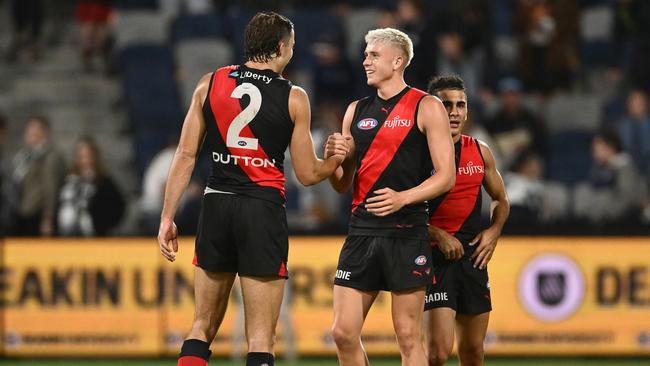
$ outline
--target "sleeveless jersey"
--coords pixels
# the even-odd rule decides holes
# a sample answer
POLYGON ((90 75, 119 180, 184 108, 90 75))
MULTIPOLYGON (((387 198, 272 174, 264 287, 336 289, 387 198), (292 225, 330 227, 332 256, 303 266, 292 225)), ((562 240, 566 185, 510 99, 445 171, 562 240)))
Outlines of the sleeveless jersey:
POLYGON ((456 179, 454 187, 444 195, 431 201, 431 214, 429 223, 456 237, 463 245, 467 255, 469 247, 469 243, 481 230, 481 189, 484 177, 484 161, 477 140, 467 135, 461 135, 461 139, 455 145, 456 167, 456 179))
POLYGON ((356 150, 356 164, 357 168, 354 179, 352 210, 350 222, 349 235, 389 236, 411 238, 426 238, 427 214, 427 203, 419 203, 406 206, 394 213, 385 217, 378 217, 366 211, 365 206, 366 200, 376 195, 374 191, 386 187, 398 191, 407 190, 418 185, 431 175, 431 162, 426 137, 418 128, 416 118, 420 102, 426 93, 418 89, 407 87, 397 95, 387 100, 383 100, 378 96, 362 98, 357 104, 351 126, 351 133, 354 139, 356 150))
POLYGON ((215 190, 245 195, 283 204, 285 199, 284 154, 290 142, 294 126, 288 108, 288 101, 292 83, 271 70, 252 69, 242 65, 221 67, 213 73, 203 110, 206 127, 206 136, 205 141, 211 153, 212 163, 207 186, 215 190))

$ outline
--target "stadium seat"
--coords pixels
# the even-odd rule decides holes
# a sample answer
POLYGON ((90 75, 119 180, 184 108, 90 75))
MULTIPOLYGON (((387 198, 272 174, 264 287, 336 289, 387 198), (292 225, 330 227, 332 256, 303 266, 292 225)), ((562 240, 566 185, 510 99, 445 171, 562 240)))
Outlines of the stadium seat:
POLYGON ((172 43, 177 43, 186 40, 201 38, 208 38, 212 39, 221 38, 227 38, 228 29, 230 25, 227 17, 208 14, 196 14, 194 15, 181 15, 173 21, 171 28, 171 39, 172 43))
POLYGON ((359 8, 351 10, 348 15, 344 18, 344 22, 346 34, 347 54, 348 59, 355 61, 356 60, 360 60, 363 56, 361 52, 365 34, 371 29, 376 26, 378 12, 376 8, 359 8))
POLYGON ((143 43, 149 43, 164 44, 167 39, 167 31, 168 23, 162 15, 154 11, 148 10, 129 10, 127 11, 119 11, 113 31, 115 36, 116 48, 119 50, 132 45, 143 43))
POLYGON ((158 9, 159 3, 158 5, 158 0, 117 0, 114 2, 114 6, 119 9, 149 9, 153 10, 158 9))
POLYGON ((565 184, 571 186, 587 178, 592 161, 591 154, 591 144, 593 137, 592 133, 579 130, 570 130, 552 134, 549 140, 548 175, 550 180, 560 182, 565 184))
POLYGON ((580 130, 590 132, 595 132, 601 124, 601 108, 602 102, 596 95, 584 94, 565 94, 557 93, 548 101, 544 115, 550 133, 555 133, 570 130, 580 130))
POLYGON ((230 43, 222 39, 190 39, 180 42, 175 46, 174 51, 179 68, 179 85, 184 106, 188 107, 191 101, 192 95, 198 81, 204 74, 215 70, 216 68, 234 63, 234 58, 233 49, 230 43))
POLYGON ((141 175, 154 154, 167 144, 169 135, 179 132, 184 113, 180 100, 175 79, 173 56, 170 47, 149 44, 129 47, 122 51, 120 61, 123 77, 123 85, 126 108, 134 135, 134 148, 136 155, 136 164, 137 172, 141 175))

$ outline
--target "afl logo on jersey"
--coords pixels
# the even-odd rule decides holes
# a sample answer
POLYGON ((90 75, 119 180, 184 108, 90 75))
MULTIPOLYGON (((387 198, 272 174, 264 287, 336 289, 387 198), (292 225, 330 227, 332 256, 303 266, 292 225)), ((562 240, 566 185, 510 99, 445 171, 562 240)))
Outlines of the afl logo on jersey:
POLYGON ((425 255, 421 255, 417 257, 414 262, 418 265, 421 266, 426 264, 427 262, 427 257, 425 255))
POLYGON ((378 125, 378 121, 376 119, 370 118, 366 118, 361 120, 357 123, 357 127, 362 130, 367 130, 372 129, 378 125))

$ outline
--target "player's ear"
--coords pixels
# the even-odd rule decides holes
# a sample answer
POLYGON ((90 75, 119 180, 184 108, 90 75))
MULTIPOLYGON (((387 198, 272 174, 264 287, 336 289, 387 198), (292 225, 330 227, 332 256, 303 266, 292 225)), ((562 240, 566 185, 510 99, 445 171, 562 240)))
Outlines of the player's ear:
POLYGON ((398 56, 394 59, 393 63, 394 65, 394 70, 398 70, 399 69, 403 66, 404 62, 404 57, 402 56, 398 56))

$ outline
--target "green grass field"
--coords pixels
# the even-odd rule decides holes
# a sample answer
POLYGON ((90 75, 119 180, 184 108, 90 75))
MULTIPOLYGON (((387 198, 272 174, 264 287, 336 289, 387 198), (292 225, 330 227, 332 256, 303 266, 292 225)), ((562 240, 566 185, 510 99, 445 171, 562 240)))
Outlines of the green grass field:
MULTIPOLYGON (((493 358, 486 361, 485 366, 611 366, 645 366, 650 365, 650 358, 619 359, 613 358, 602 359, 594 358, 583 359, 579 358, 493 358)), ((176 366, 176 359, 157 359, 153 360, 121 359, 95 360, 73 359, 28 360, 18 359, 0 359, 0 365, 23 366, 119 366, 176 366)), ((291 363, 280 361, 275 364, 279 366, 334 366, 338 365, 335 359, 306 359, 291 363)), ((400 366, 399 359, 371 359, 371 366, 400 366)), ((244 363, 226 362, 217 359, 211 361, 210 366, 240 366, 244 363)), ((447 364, 451 366, 458 365, 457 359, 453 359, 447 364)))

